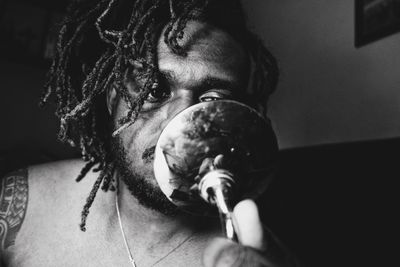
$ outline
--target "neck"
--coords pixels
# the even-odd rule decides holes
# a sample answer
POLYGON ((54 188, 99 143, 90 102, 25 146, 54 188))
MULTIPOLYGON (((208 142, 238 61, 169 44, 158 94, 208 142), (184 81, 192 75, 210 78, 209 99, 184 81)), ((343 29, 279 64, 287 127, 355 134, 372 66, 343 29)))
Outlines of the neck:
POLYGON ((118 203, 120 211, 122 223, 127 236, 141 236, 147 240, 155 240, 151 237, 156 237, 157 243, 164 242, 168 242, 173 238, 177 236, 187 236, 195 233, 198 234, 208 232, 215 226, 215 220, 210 220, 210 218, 204 218, 187 214, 188 213, 180 212, 174 216, 166 215, 160 212, 144 206, 134 197, 122 181, 119 184, 118 203))
POLYGON ((138 266, 151 266, 158 261, 163 261, 167 258, 174 258, 174 255, 199 255, 211 238, 217 235, 220 231, 218 220, 209 218, 192 216, 182 213, 175 216, 169 216, 143 206, 139 202, 131 193, 125 184, 121 181, 118 186, 118 194, 104 194, 106 197, 103 202, 96 201, 96 204, 102 212, 98 214, 98 221, 104 221, 104 218, 108 218, 104 233, 113 244, 120 256, 128 258, 128 254, 125 250, 129 247, 129 252, 138 264, 138 266), (116 207, 116 202, 118 204, 123 233, 120 226, 116 207), (128 244, 124 246, 124 236, 128 244))

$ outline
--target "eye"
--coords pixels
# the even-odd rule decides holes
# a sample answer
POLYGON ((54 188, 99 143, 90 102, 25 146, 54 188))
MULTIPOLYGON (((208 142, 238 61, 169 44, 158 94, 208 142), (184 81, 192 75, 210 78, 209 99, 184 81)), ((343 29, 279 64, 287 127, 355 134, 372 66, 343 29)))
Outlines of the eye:
POLYGON ((163 101, 171 96, 171 92, 168 87, 164 86, 160 87, 157 87, 153 89, 152 90, 149 94, 146 100, 147 102, 154 103, 158 103, 163 101))
POLYGON ((214 89, 206 92, 199 97, 199 101, 202 102, 215 101, 217 100, 230 99, 232 98, 232 94, 231 91, 223 89, 214 89))

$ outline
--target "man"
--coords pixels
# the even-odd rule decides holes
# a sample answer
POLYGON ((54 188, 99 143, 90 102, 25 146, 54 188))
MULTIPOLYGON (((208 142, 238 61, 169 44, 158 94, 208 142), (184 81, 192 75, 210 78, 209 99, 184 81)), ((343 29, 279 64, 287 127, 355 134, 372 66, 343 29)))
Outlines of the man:
POLYGON ((56 56, 50 71, 43 103, 53 94, 57 104, 56 114, 61 120, 59 139, 79 148, 83 159, 54 162, 17 171, 4 177, 1 185, 0 238, 3 264, 7 266, 135 266, 273 266, 291 266, 289 259, 279 248, 270 234, 264 233, 255 204, 250 200, 244 200, 235 207, 236 229, 239 234, 239 245, 224 239, 214 239, 220 232, 218 220, 195 217, 179 210, 167 200, 158 187, 152 170, 154 147, 163 128, 177 112, 199 102, 226 99, 240 100, 263 111, 268 95, 273 91, 277 78, 276 62, 255 37, 247 31, 239 1, 228 0, 205 1, 127 0, 81 0, 72 3, 60 32, 56 56), (109 193, 97 193, 100 187, 109 193), (76 225, 81 211, 81 225, 76 225))

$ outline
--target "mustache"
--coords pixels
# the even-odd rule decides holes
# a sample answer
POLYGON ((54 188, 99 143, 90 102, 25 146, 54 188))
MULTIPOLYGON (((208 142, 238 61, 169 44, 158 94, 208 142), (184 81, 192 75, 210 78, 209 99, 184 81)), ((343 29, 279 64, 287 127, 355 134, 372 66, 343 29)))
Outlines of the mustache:
POLYGON ((151 146, 153 147, 146 148, 142 154, 142 159, 145 163, 149 163, 150 162, 154 159, 154 155, 156 146, 151 146))

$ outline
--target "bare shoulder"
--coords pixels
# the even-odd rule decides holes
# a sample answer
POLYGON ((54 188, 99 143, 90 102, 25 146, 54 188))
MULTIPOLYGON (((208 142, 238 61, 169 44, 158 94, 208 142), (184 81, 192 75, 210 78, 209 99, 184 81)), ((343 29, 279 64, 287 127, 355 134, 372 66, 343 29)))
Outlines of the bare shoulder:
POLYGON ((14 245, 25 220, 29 207, 29 211, 36 210, 39 206, 41 209, 45 208, 46 204, 50 205, 55 202, 60 191, 68 191, 68 188, 73 186, 74 182, 74 175, 78 175, 84 163, 79 160, 69 160, 42 164, 43 165, 32 166, 11 172, 0 178, 0 252, 4 252, 14 245))
POLYGON ((41 250, 44 254, 53 247, 59 247, 58 240, 65 243, 67 239, 80 230, 78 226, 82 206, 97 174, 90 171, 85 178, 79 184, 75 181, 85 164, 81 159, 53 162, 32 166, 12 172, 0 178, 0 267, 4 261, 12 266, 21 266, 21 262, 35 257, 41 250))
POLYGON ((85 164, 86 163, 79 159, 74 159, 47 163, 39 165, 31 166, 28 169, 29 181, 29 203, 29 212, 39 213, 45 216, 48 214, 42 214, 45 208, 48 212, 57 206, 57 211, 65 211, 64 209, 68 210, 74 202, 78 200, 81 204, 80 195, 86 194, 91 181, 92 172, 89 172, 85 178, 79 184, 75 181, 85 164))
POLYGON ((30 181, 36 183, 46 183, 48 187, 50 183, 57 183, 57 184, 61 183, 68 182, 67 180, 74 180, 81 170, 85 164, 82 160, 78 159, 70 159, 72 160, 67 160, 52 162, 47 163, 28 167, 30 181))

